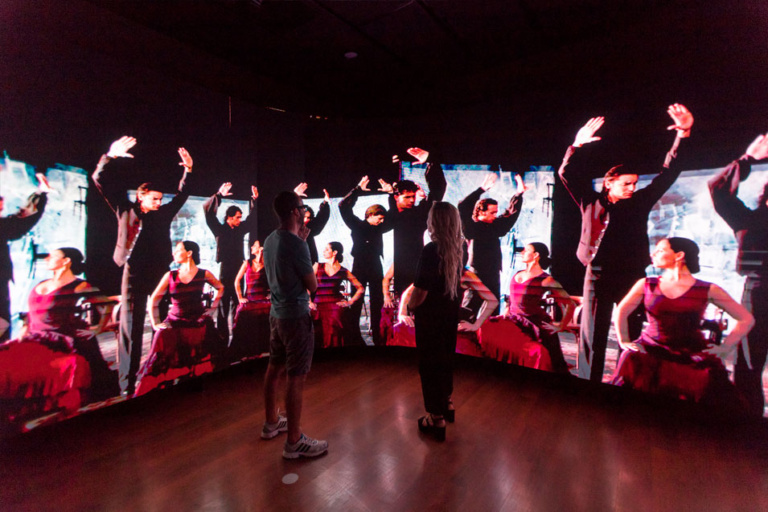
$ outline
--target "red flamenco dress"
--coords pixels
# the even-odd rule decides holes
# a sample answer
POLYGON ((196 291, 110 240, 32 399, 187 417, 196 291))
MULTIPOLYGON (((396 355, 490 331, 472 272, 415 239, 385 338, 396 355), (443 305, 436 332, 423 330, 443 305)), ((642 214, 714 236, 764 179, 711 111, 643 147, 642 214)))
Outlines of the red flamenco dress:
POLYGON ((258 356, 265 353, 269 353, 270 347, 270 331, 269 318, 271 306, 266 272, 263 268, 258 271, 254 270, 249 262, 245 275, 245 297, 248 302, 239 304, 236 311, 233 328, 233 335, 229 345, 227 358, 231 363, 258 356))
POLYGON ((647 392, 716 405, 727 405, 731 407, 740 403, 740 399, 720 358, 703 352, 707 345, 700 328, 708 302, 710 283, 697 280, 693 286, 681 296, 674 299, 666 297, 661 291, 657 276, 645 279, 644 302, 648 322, 637 342, 641 347, 641 351, 626 351, 622 353, 612 380, 613 384, 628 387, 647 392))
POLYGON ((347 300, 343 293, 345 281, 349 281, 349 271, 342 266, 334 275, 327 274, 324 265, 320 264, 316 273, 318 285, 314 301, 317 306, 317 317, 314 322, 315 332, 315 342, 317 347, 323 348, 359 345, 363 344, 362 337, 351 328, 353 319, 349 308, 340 307, 336 303, 347 300))

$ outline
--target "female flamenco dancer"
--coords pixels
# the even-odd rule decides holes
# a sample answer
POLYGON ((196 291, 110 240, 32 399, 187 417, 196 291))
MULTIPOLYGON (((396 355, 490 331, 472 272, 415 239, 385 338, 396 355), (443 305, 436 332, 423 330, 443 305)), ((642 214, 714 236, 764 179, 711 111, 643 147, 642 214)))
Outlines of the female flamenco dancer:
POLYGON ((351 324, 353 320, 351 313, 350 306, 359 300, 363 300, 364 289, 362 285, 353 274, 341 265, 343 258, 343 247, 341 243, 333 241, 326 246, 323 253, 326 263, 317 265, 316 274, 318 285, 314 300, 310 305, 310 309, 316 309, 318 318, 315 324, 315 335, 317 344, 323 348, 363 344, 359 334, 359 328, 355 329, 351 324), (354 295, 347 301, 342 293, 345 280, 349 282, 355 289, 354 295))
POLYGON ((86 402, 102 400, 118 395, 119 390, 116 372, 110 370, 101 353, 96 336, 101 332, 110 317, 100 308, 100 323, 93 328, 77 315, 80 310, 79 304, 83 299, 95 305, 105 302, 105 298, 99 298, 98 290, 85 281, 76 277, 84 271, 83 255, 78 249, 65 247, 52 251, 45 260, 48 270, 53 271, 53 277, 37 284, 32 290, 28 299, 29 315, 27 329, 18 341, 25 342, 35 342, 46 346, 55 352, 72 353, 83 357, 88 363, 90 369, 91 383, 86 402))
POLYGON ((560 284, 545 271, 551 263, 549 249, 544 243, 535 242, 526 245, 521 254, 522 261, 526 266, 525 270, 516 273, 510 282, 509 309, 504 318, 513 321, 523 332, 542 344, 549 351, 553 372, 568 373, 568 368, 564 358, 557 333, 569 325, 573 316, 574 304, 570 297, 560 284), (565 307, 562 319, 559 323, 555 323, 542 306, 542 298, 548 291, 559 305, 565 307))
POLYGON ((435 202, 428 213, 427 226, 432 241, 423 248, 418 264, 416 278, 407 306, 409 312, 413 312, 420 373, 425 409, 428 414, 418 419, 418 429, 440 441, 445 440, 446 419, 453 422, 455 415, 451 400, 453 388, 453 359, 456 348, 460 294, 460 277, 462 273, 462 227, 457 208, 448 202, 435 202))
POLYGON ((196 267, 200 260, 198 243, 190 241, 183 241, 176 244, 173 254, 174 262, 179 265, 178 269, 166 273, 151 296, 151 306, 150 317, 155 333, 150 357, 141 372, 142 376, 148 373, 156 376, 172 367, 190 367, 209 354, 214 363, 220 354, 219 343, 224 343, 218 338, 213 323, 219 302, 224 292, 224 287, 213 275, 210 271, 196 267), (194 340, 169 336, 176 328, 205 327, 204 339, 194 340), (159 319, 158 305, 167 291, 170 293, 171 307, 165 320, 161 323, 159 319), (205 309, 203 302, 203 292, 206 282, 216 290, 215 296, 209 310, 205 309))
POLYGON ((696 279, 691 275, 699 270, 699 247, 692 241, 685 238, 671 237, 658 242, 652 256, 653 266, 665 270, 661 277, 647 277, 638 281, 619 305, 615 325, 620 346, 624 349, 613 378, 613 383, 645 391, 670 395, 707 403, 733 406, 739 402, 735 389, 730 381, 722 360, 732 353, 754 324, 752 315, 717 285, 696 279), (708 303, 714 304, 736 320, 735 326, 719 346, 707 343, 699 329, 708 303), (628 315, 643 301, 648 322, 639 339, 629 341, 627 322, 628 315))
POLYGON ((239 303, 235 316, 233 328, 233 334, 229 347, 228 361, 236 362, 248 357, 254 357, 269 351, 270 330, 269 319, 271 304, 269 296, 269 289, 263 261, 263 248, 257 239, 251 247, 251 257, 243 263, 235 279, 235 289, 239 303), (243 287, 241 283, 244 277, 245 283, 245 296, 242 292, 243 287))

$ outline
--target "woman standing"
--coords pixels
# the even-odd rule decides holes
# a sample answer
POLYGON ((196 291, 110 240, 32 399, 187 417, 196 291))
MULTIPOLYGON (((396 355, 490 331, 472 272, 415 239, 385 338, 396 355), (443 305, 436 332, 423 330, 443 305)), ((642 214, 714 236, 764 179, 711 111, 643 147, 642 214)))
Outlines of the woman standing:
POLYGON ((269 289, 263 261, 263 248, 258 240, 253 243, 249 260, 244 261, 235 279, 235 289, 239 303, 235 316, 233 328, 233 334, 229 347, 229 360, 233 362, 269 352, 270 334, 269 317, 271 305, 269 295, 269 289), (241 283, 245 279, 245 296, 242 291, 243 287, 241 283))
POLYGON ((317 265, 316 274, 318 285, 314 300, 318 316, 315 332, 318 344, 323 348, 354 345, 363 343, 359 333, 359 326, 356 330, 351 324, 353 321, 350 306, 358 301, 363 299, 364 289, 362 285, 353 274, 341 265, 343 258, 343 247, 341 243, 334 241, 326 245, 323 254, 326 263, 317 265), (354 295, 347 301, 342 292, 346 281, 356 289, 354 295))
POLYGON ((515 274, 510 282, 509 309, 505 317, 513 322, 526 334, 544 346, 549 353, 553 372, 568 373, 568 368, 564 358, 558 335, 570 322, 573 316, 574 304, 567 293, 555 279, 544 270, 551 264, 549 249, 544 243, 534 242, 525 246, 521 254, 522 262, 526 265, 525 269, 515 274), (565 307, 562 319, 559 324, 554 322, 542 305, 543 296, 549 292, 558 304, 565 307))
POLYGON ((453 421, 454 413, 451 397, 453 390, 453 358, 456 348, 457 333, 459 322, 458 315, 460 299, 460 280, 462 272, 462 227, 457 208, 448 202, 435 202, 428 213, 427 225, 431 240, 423 249, 418 264, 415 282, 407 307, 414 316, 416 343, 419 356, 419 369, 425 408, 428 414, 418 419, 419 430, 441 441, 445 440, 446 418, 453 421))
POLYGON ((613 383, 647 391, 700 401, 734 404, 736 393, 721 359, 733 352, 755 322, 752 315, 717 285, 696 279, 691 275, 699 270, 699 247, 690 239, 673 237, 661 240, 652 254, 653 266, 664 270, 663 276, 646 278, 638 281, 619 305, 615 325, 620 346, 624 349, 613 378, 613 383), (700 329, 706 308, 710 302, 737 320, 735 326, 719 346, 707 343, 700 329), (627 317, 642 301, 645 307, 648 322, 639 339, 631 341, 628 336, 627 317))

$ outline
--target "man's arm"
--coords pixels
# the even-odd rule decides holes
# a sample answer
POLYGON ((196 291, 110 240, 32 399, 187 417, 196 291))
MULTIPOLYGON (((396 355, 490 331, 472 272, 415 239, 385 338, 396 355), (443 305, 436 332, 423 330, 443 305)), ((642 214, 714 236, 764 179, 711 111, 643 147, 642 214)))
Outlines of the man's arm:
POLYGON ((330 217, 330 203, 326 200, 321 202, 316 215, 309 223, 308 226, 311 231, 312 235, 314 236, 322 232, 330 217))
POLYGON ((427 200, 429 203, 443 200, 447 188, 447 184, 441 163, 434 161, 428 165, 425 175, 426 182, 429 188, 429 193, 427 200))
POLYGON ((33 193, 29 198, 26 205, 15 214, 0 219, 0 229, 5 240, 14 240, 22 237, 33 228, 43 215, 47 201, 47 193, 44 192, 40 193, 33 193))
POLYGON ((744 224, 752 212, 738 197, 739 183, 749 177, 752 163, 768 157, 768 134, 758 136, 750 145, 744 155, 730 164, 720 173, 708 182, 708 184, 714 207, 717 212, 735 232, 745 228, 744 224))
POLYGON ((353 209, 357 201, 357 199, 361 191, 368 191, 368 176, 364 176, 355 188, 352 189, 341 201, 338 206, 342 219, 350 229, 355 229, 361 221, 354 214, 353 209))
POLYGON ((203 207, 206 223, 213 235, 218 237, 223 226, 219 221, 217 217, 218 208, 220 207, 222 197, 226 195, 232 195, 229 191, 231 187, 231 183, 224 183, 216 193, 204 202, 203 207))
POLYGON ((677 163, 677 151, 682 140, 690 136, 690 130, 693 124, 693 116, 684 105, 678 104, 673 104, 668 107, 668 113, 675 123, 668 128, 677 130, 675 139, 671 148, 667 153, 665 159, 661 172, 655 177, 649 185, 640 191, 641 195, 645 198, 647 204, 651 206, 657 202, 672 185, 680 174, 681 170, 677 163))
POLYGON ((178 192, 170 202, 161 207, 165 213, 174 217, 179 211, 190 195, 187 181, 189 176, 192 172, 193 161, 191 156, 184 147, 177 149, 181 159, 179 165, 184 167, 184 172, 178 186, 178 192))
POLYGON ((597 193, 593 188, 591 182, 586 173, 583 165, 579 158, 577 149, 585 145, 599 140, 602 138, 595 135, 596 133, 604 123, 604 117, 596 117, 590 119, 584 126, 579 129, 572 145, 568 148, 558 171, 558 175, 566 189, 576 203, 581 207, 592 199, 597 193))
POLYGON ((258 191, 257 187, 252 185, 251 190, 252 193, 249 202, 249 211, 248 216, 243 223, 246 231, 250 233, 255 231, 258 225, 257 221, 258 219, 256 207, 256 203, 258 196, 258 191))
POLYGON ((517 192, 510 200, 506 210, 501 216, 497 217, 493 223, 494 230, 499 237, 504 236, 514 226, 518 219, 522 209, 523 199, 523 192, 517 192))
POLYGON ((473 214, 475 205, 485 191, 485 189, 481 186, 476 189, 458 203, 458 209, 461 221, 463 225, 465 237, 468 239, 474 238, 472 226, 474 225, 473 214))
POLYGON ((125 200, 125 190, 118 192, 115 190, 107 190, 101 180, 101 176, 107 164, 112 160, 116 158, 133 158, 133 155, 129 153, 130 149, 135 146, 137 142, 135 138, 128 136, 124 136, 119 139, 112 142, 107 153, 102 155, 92 176, 96 188, 110 207, 116 214, 120 201, 125 200))

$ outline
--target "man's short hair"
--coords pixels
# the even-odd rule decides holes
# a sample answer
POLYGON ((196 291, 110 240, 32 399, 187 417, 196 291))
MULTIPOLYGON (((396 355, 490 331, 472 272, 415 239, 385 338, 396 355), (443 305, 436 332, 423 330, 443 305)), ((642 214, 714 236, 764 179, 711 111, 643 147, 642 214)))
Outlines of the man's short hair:
POLYGON ((419 189, 418 185, 414 182, 410 180, 403 180, 394 184, 393 188, 394 190, 394 195, 399 195, 405 192, 417 192, 419 189))
POLYGON ((607 171, 603 178, 604 182, 609 182, 614 180, 620 176, 625 175, 637 175, 638 173, 634 170, 622 164, 613 167, 607 171))
POLYGON ((476 222, 480 212, 487 211, 490 206, 494 205, 498 205, 498 203, 495 199, 489 198, 484 198, 477 201, 474 208, 472 217, 476 222))
POLYGON ((137 195, 142 194, 142 195, 152 191, 155 191, 160 192, 160 190, 151 182, 145 182, 140 185, 139 186, 137 190, 137 195))
POLYGON ((380 215, 384 216, 386 213, 384 207, 378 204, 374 204, 366 209, 365 214, 365 220, 372 216, 380 215))
POLYGON ((281 222, 287 220, 290 216, 292 211, 296 208, 300 206, 300 198, 294 191, 283 191, 278 194, 273 201, 273 209, 281 222))
POLYGON ((227 208, 225 215, 227 219, 233 217, 238 213, 242 214, 242 211, 238 206, 232 205, 227 208))

